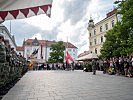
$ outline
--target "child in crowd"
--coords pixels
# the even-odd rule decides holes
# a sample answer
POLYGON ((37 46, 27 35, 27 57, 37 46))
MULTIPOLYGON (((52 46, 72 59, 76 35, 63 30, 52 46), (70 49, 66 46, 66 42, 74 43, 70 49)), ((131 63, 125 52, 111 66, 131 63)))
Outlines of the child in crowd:
POLYGON ((111 65, 108 71, 109 75, 114 75, 115 74, 115 70, 111 65))
POLYGON ((130 78, 132 76, 131 71, 131 67, 130 69, 129 67, 127 76, 130 78))

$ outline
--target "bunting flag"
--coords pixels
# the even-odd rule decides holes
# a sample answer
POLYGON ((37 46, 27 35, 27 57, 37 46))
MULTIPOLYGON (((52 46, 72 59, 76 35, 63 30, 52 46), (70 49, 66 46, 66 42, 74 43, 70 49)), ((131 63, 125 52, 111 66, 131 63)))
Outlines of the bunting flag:
POLYGON ((66 55, 65 57, 65 61, 66 60, 68 64, 70 64, 68 59, 66 55))
POLYGON ((51 13, 51 9, 53 0, 0 0, 0 22, 2 22, 6 20, 19 19, 27 18, 33 16, 41 14, 45 14, 50 17, 51 13))
POLYGON ((73 60, 69 53, 68 52, 67 50, 67 55, 69 59, 73 62, 73 60))

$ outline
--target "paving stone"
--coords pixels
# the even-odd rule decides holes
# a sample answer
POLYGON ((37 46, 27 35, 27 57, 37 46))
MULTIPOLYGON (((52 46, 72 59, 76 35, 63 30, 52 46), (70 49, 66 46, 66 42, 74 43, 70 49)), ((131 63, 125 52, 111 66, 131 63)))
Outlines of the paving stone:
POLYGON ((26 100, 39 100, 36 98, 29 98, 26 100))
POLYGON ((6 95, 8 96, 5 96, 1 99, 4 100, 18 100, 18 96, 10 95, 6 95))
POLYGON ((97 71, 96 75, 92 75, 92 73, 87 73, 80 71, 58 71, 54 70, 56 71, 31 71, 27 72, 9 92, 4 96, 2 100, 133 100, 133 79, 121 76, 111 75, 103 74, 102 72, 98 71, 97 71))

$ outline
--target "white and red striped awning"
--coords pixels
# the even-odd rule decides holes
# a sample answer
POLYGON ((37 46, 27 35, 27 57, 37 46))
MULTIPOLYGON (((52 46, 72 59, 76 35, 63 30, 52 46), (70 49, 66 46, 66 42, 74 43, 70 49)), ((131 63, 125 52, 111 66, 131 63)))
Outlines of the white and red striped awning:
POLYGON ((0 22, 7 20, 18 19, 28 18, 29 17, 41 14, 45 14, 50 17, 51 13, 51 9, 53 0, 0 0, 0 22))

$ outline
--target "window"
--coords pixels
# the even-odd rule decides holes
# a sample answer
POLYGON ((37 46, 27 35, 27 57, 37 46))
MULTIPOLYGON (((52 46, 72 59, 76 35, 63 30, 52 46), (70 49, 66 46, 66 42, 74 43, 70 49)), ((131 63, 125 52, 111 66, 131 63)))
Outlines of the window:
POLYGON ((92 42, 90 42, 90 47, 92 44, 92 42))
POLYGON ((68 51, 71 51, 71 49, 68 49, 68 51))
POLYGON ((27 49, 27 53, 28 52, 31 50, 27 49))
POLYGON ((97 44, 96 39, 94 39, 95 46, 97 44))
POLYGON ((38 46, 38 43, 33 43, 34 46, 38 46))
POLYGON ((97 54, 97 48, 95 48, 95 54, 97 54))
POLYGON ((30 45, 29 41, 28 43, 27 41, 27 45, 30 45))
POLYGON ((73 49, 73 52, 75 52, 75 49, 73 49))
POLYGON ((27 55, 27 60, 29 57, 29 55, 27 55))
POLYGON ((102 32, 102 26, 100 26, 100 32, 102 32))
POLYGON ((91 38, 91 34, 90 32, 90 36, 91 38))
POLYGON ((101 42, 103 42, 103 36, 101 36, 101 42))
POLYGON ((114 25, 114 19, 112 22, 112 28, 114 25))
POLYGON ((107 31, 108 29, 108 24, 109 23, 105 24, 105 27, 107 31))
POLYGON ((94 31, 94 35, 96 35, 96 28, 94 31))

